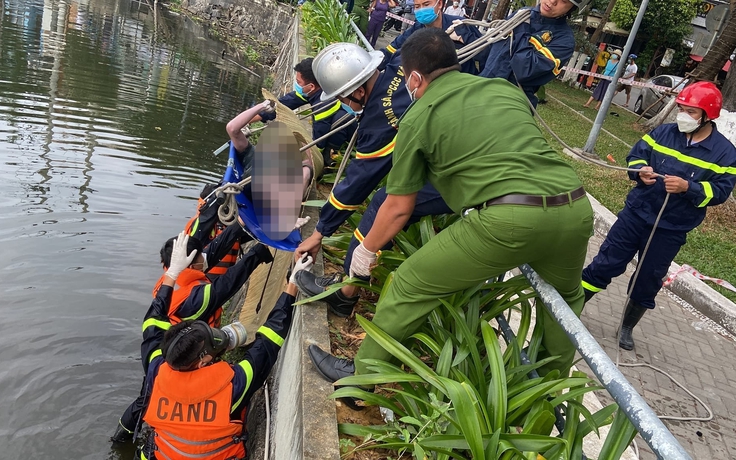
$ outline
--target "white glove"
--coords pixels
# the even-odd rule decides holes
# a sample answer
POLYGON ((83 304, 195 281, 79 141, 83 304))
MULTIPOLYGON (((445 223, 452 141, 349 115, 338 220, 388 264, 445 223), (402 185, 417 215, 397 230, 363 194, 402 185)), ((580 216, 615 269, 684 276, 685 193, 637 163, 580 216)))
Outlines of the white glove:
POLYGON ((366 249, 362 243, 353 251, 353 253, 349 273, 350 277, 361 276, 366 277, 371 275, 371 266, 375 264, 377 254, 366 249))
POLYGON ((197 251, 195 250, 187 256, 186 252, 189 236, 185 231, 182 231, 174 241, 172 251, 170 264, 165 274, 172 279, 176 280, 180 273, 189 266, 197 255, 197 251))
POLYGON ((296 262, 289 279, 289 283, 296 284, 296 279, 295 277, 298 272, 303 270, 310 271, 312 267, 313 263, 312 257, 307 255, 307 256, 303 258, 296 262))
POLYGON ((310 221, 310 216, 307 216, 302 218, 303 217, 298 218, 294 227, 294 229, 298 230, 300 229, 310 221))

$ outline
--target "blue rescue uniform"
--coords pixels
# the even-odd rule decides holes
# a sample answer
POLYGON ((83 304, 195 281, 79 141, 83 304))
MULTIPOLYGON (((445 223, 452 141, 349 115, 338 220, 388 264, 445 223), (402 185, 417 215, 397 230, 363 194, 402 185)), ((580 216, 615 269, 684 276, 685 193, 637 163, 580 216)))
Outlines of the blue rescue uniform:
MULTIPOLYGON (((655 308, 654 300, 670 265, 680 248, 686 241, 687 233, 699 225, 705 217, 707 207, 721 204, 730 196, 736 184, 736 147, 714 128, 712 134, 700 143, 688 145, 687 136, 679 131, 676 124, 666 124, 655 129, 636 144, 627 157, 628 167, 636 168, 650 165, 657 174, 677 176, 687 180, 689 185, 687 192, 671 195, 648 250, 631 296, 631 301, 648 308, 655 308)), ((629 192, 624 209, 618 214, 618 219, 609 232, 598 254, 590 265, 583 270, 583 288, 594 293, 606 288, 612 278, 621 275, 636 252, 640 257, 667 194, 662 177, 657 179, 655 184, 647 186, 640 179, 638 173, 628 173, 638 184, 629 192)))
POLYGON ((491 78, 503 78, 514 84, 519 83, 530 101, 536 107, 538 100, 535 94, 540 87, 554 79, 572 56, 575 48, 575 42, 572 30, 564 17, 552 19, 543 17, 540 12, 540 6, 535 6, 532 10, 529 23, 523 23, 515 28, 510 37, 491 45, 483 68, 480 75, 491 78))
MULTIPOLYGON (((388 58, 398 51, 407 39, 415 32, 426 27, 426 26, 417 21, 413 25, 392 41, 386 48, 381 50, 388 58)), ((455 33, 462 38, 463 42, 454 42, 456 49, 459 49, 473 42, 483 35, 475 26, 462 25, 455 28, 455 33)), ((486 53, 480 53, 478 56, 461 65, 461 72, 477 75, 481 69, 482 71, 486 53), (480 65, 480 69, 476 66, 476 62, 480 65)), ((446 14, 442 14, 442 30, 447 30, 452 24, 453 20, 462 20, 463 18, 446 14)))
MULTIPOLYGON (((232 380, 232 401, 238 402, 230 408, 230 420, 242 420, 244 412, 247 408, 254 393, 261 388, 277 360, 279 351, 285 340, 292 322, 295 297, 283 292, 277 301, 265 324, 258 329, 256 339, 246 352, 243 360, 238 363, 230 365, 234 373, 232 380)), ((156 300, 149 311, 150 319, 164 323, 168 323, 167 312, 173 290, 170 286, 162 286, 159 290, 156 300)), ((154 382, 160 367, 165 361, 159 352, 151 361, 142 392, 143 398, 146 402, 151 394, 154 382)), ((141 458, 153 459, 152 443, 148 442, 143 448, 146 456, 141 458)), ((146 409, 144 403, 139 411, 146 409)), ((156 347, 160 347, 162 342, 158 342, 156 347)), ((160 335, 161 341, 164 335, 160 335)))
POLYGON ((364 107, 357 129, 356 154, 345 170, 345 177, 336 186, 321 210, 320 219, 315 229, 324 236, 331 236, 366 199, 376 188, 380 182, 390 171, 392 164, 392 155, 396 141, 398 121, 410 104, 410 98, 405 88, 405 78, 400 63, 400 55, 394 55, 379 76, 364 107))
MULTIPOLYGON (((340 101, 336 101, 327 108, 312 116, 312 136, 314 140, 318 139, 328 133, 336 122, 348 114, 341 106, 340 101)), ((351 138, 355 130, 355 125, 350 126, 337 132, 326 139, 316 144, 316 145, 325 158, 326 167, 330 162, 328 157, 330 149, 339 150, 351 138)), ((303 96, 293 91, 279 98, 279 102, 293 110, 307 104, 314 106, 320 103, 320 97, 322 94, 322 90, 318 90, 312 95, 308 97, 303 96)), ((273 112, 264 112, 259 115, 264 122, 274 120, 277 115, 273 112)))

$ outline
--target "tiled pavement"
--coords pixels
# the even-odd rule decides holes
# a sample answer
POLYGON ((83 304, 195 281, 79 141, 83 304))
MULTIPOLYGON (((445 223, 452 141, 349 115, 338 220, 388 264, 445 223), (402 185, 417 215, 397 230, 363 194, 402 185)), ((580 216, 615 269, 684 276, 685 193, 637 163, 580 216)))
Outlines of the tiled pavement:
MULTIPOLYGON (((719 333, 714 323, 677 302, 665 289, 658 295, 656 309, 647 313, 634 331, 635 350, 629 352, 621 350, 620 363, 649 363, 666 371, 709 405, 714 414, 714 420, 707 422, 666 421, 665 424, 695 460, 736 459, 736 341, 726 333, 719 333)), ((694 399, 671 382, 667 377, 648 368, 631 368, 622 367, 621 371, 655 411, 660 415, 705 417, 707 413, 694 399)), ((596 295, 586 306, 582 316, 583 322, 612 359, 616 361, 617 343, 616 333, 626 293, 627 283, 633 272, 633 266, 625 274, 614 280, 607 290, 596 295)), ((587 263, 591 262, 604 238, 598 234, 590 240, 587 263)), ((637 437, 641 460, 657 458, 641 438, 637 437)), ((606 392, 597 392, 604 406, 613 402, 606 392)), ((577 367, 593 376, 586 364, 582 360, 577 367)))
MULTIPOLYGON (((620 363, 649 363, 666 371, 709 405, 714 414, 714 420, 707 422, 664 421, 666 425, 695 460, 721 460, 736 459, 736 340, 729 335, 716 332, 718 328, 713 322, 677 302, 666 290, 662 290, 657 299, 657 308, 646 314, 634 331, 636 349, 630 352, 621 350, 620 363)), ((659 415, 704 417, 708 414, 694 399, 671 382, 667 377, 648 368, 631 368, 622 367, 621 371, 659 415)), ((614 281, 607 290, 595 296, 586 306, 582 316, 583 322, 612 359, 616 361, 617 343, 616 331, 619 323, 629 277, 633 274, 633 266, 622 276, 614 281)), ((641 460, 649 460, 657 458, 641 438, 637 437, 641 460)), ((603 240, 603 236, 597 235, 590 240, 587 263, 591 261, 603 240)), ((384 48, 397 35, 392 30, 378 40, 376 49, 384 48)), ((614 402, 606 392, 597 392, 599 398, 604 405, 614 402)), ((580 361, 577 367, 593 376, 584 361, 580 361)))

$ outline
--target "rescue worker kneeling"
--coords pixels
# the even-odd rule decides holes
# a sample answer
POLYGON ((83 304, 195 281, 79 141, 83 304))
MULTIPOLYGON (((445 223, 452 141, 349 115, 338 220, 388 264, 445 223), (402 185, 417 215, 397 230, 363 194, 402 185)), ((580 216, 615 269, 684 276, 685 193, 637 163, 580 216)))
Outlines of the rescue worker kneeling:
MULTIPOLYGON (((224 351, 243 345, 246 339, 242 326, 229 325, 221 329, 213 328, 202 321, 184 321, 171 327, 165 334, 162 347, 163 354, 153 359, 146 379, 146 391, 149 396, 143 419, 154 430, 140 451, 138 458, 152 460, 192 458, 212 460, 233 460, 246 458, 245 441, 247 437, 245 425, 247 408, 253 394, 262 386, 275 363, 292 321, 292 310, 296 292, 292 274, 290 282, 263 326, 258 329, 258 336, 241 362, 232 365, 219 359, 224 351)), ((296 264, 293 273, 311 268, 311 257, 296 264)))

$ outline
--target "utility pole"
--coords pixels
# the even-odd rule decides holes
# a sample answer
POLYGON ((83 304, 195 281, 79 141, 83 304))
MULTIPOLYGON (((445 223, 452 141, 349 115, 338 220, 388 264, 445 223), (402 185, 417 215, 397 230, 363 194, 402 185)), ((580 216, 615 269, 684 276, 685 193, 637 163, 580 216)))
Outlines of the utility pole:
MULTIPOLYGON (((618 81, 626 65, 618 65, 615 73, 613 82, 608 88, 605 95, 600 109, 595 119, 594 124, 583 150, 588 153, 593 153, 596 142, 602 128, 603 122, 609 110, 617 85, 618 81)), ((649 2, 649 0, 642 0, 641 4, 625 45, 622 58, 622 64, 627 61, 634 41, 649 2)))

